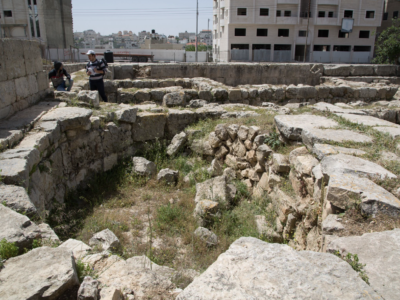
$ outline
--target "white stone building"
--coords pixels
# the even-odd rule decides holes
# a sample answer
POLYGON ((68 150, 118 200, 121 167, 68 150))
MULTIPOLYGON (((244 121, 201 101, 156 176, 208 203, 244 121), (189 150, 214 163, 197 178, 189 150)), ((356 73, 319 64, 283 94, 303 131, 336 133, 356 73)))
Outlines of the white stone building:
POLYGON ((384 0, 310 0, 310 18, 308 14, 309 0, 213 0, 213 45, 214 59, 221 62, 238 61, 265 61, 288 62, 304 60, 305 47, 307 43, 307 50, 306 61, 316 62, 355 63, 369 63, 373 55, 376 30, 381 24, 384 0), (342 31, 342 21, 346 25, 350 24, 351 32, 342 31), (307 25, 309 28, 307 37, 307 25))

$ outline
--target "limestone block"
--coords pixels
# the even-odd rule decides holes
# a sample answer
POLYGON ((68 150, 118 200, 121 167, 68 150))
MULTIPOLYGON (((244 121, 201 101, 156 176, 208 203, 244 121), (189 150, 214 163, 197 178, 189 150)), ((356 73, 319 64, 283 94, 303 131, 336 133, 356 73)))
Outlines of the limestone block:
MULTIPOLYGON (((292 198, 279 189, 275 189, 270 194, 274 210, 277 214, 281 223, 284 224, 287 222, 287 217, 288 219, 289 214, 295 214, 296 212, 296 201, 292 198)), ((269 178, 269 182, 272 179, 270 178, 269 178)), ((271 186, 270 182, 269 184, 271 186)))
POLYGON ((39 42, 30 40, 23 40, 22 43, 26 68, 26 74, 29 75, 38 73, 43 71, 42 56, 39 42))
POLYGON ((175 186, 178 182, 179 176, 179 171, 172 170, 167 168, 167 169, 161 169, 157 176, 157 181, 159 182, 163 182, 169 184, 175 184, 175 186))
POLYGON ((368 99, 375 98, 377 93, 377 90, 375 88, 371 88, 363 87, 361 88, 360 89, 360 98, 368 99))
POLYGON ((6 58, 4 52, 4 45, 3 40, 0 40, 0 70, 1 68, 2 72, 0 72, 0 82, 5 81, 8 79, 7 75, 8 75, 6 71, 5 72, 6 64, 6 58))
POLYGON ((235 124, 231 125, 227 127, 227 131, 230 137, 233 141, 236 140, 237 135, 239 130, 239 125, 238 125, 235 124))
POLYGON ((86 276, 83 281, 78 291, 78 300, 98 300, 98 296, 99 292, 98 290, 99 282, 91 277, 90 276, 86 276))
POLYGON ((211 132, 208 139, 211 147, 214 148, 218 148, 222 145, 222 141, 218 138, 215 132, 211 132))
POLYGON ((269 88, 262 88, 258 90, 258 94, 261 100, 264 101, 269 101, 273 100, 273 90, 269 88))
POLYGON ((104 230, 93 235, 93 236, 89 241, 89 245, 92 246, 99 246, 105 251, 109 250, 109 251, 118 249, 120 246, 120 242, 113 232, 108 229, 104 230))
POLYGON ((118 161, 118 155, 119 154, 115 153, 104 158, 104 172, 111 170, 113 167, 117 165, 118 161))
POLYGON ((212 101, 213 99, 213 93, 212 95, 211 91, 206 90, 202 90, 200 91, 199 92, 199 99, 205 100, 208 101, 212 101))
POLYGON ((199 108, 203 107, 208 104, 208 102, 204 100, 200 100, 198 99, 196 100, 191 100, 188 105, 187 107, 192 108, 199 108))
POLYGON ((5 107, 4 108, 0 108, 0 120, 3 119, 7 118, 11 116, 15 113, 15 108, 11 105, 5 107))
POLYGON ((319 163, 319 161, 311 155, 307 154, 309 155, 301 156, 296 156, 293 162, 294 167, 298 174, 302 175, 303 176, 312 176, 312 171, 319 163))
POLYGON ((374 163, 354 156, 343 154, 338 154, 336 155, 326 156, 321 162, 321 169, 323 174, 330 176, 333 174, 352 174, 358 176, 378 178, 384 179, 385 177, 390 178, 397 178, 397 176, 380 166, 374 163))
POLYGON ((152 90, 150 91, 151 99, 152 100, 158 102, 164 101, 163 100, 163 98, 165 94, 165 91, 163 90, 152 90))
POLYGON ((224 176, 220 176, 205 181, 202 183, 196 183, 196 192, 195 201, 196 203, 202 200, 210 200, 215 201, 219 203, 227 205, 231 201, 227 186, 227 178, 224 176))
POLYGON ((338 215, 333 214, 329 214, 322 223, 322 230, 323 234, 328 235, 334 234, 338 232, 343 231, 345 228, 342 223, 337 219, 339 219, 338 215))
POLYGON ((31 133, 26 136, 16 148, 18 149, 29 148, 36 148, 41 153, 43 153, 50 146, 49 135, 47 132, 39 132, 35 133, 31 133))
POLYGON ((5 267, 0 274, 0 279, 2 283, 0 286, 0 297, 4 299, 16 300, 17 299, 56 299, 61 296, 68 290, 79 285, 79 283, 74 260, 70 251, 64 248, 57 248, 41 247, 32 250, 23 255, 11 259, 6 262, 5 267), (36 274, 33 276, 21 276, 21 274, 36 274))
POLYGON ((81 241, 73 239, 68 239, 68 240, 62 243, 58 248, 65 248, 72 252, 73 255, 76 260, 81 259, 89 254, 87 253, 92 250, 92 248, 81 241))
POLYGON ((144 158, 140 157, 133 157, 133 171, 138 174, 142 176, 147 176, 151 177, 152 176, 156 173, 157 169, 156 165, 152 162, 149 161, 144 158))
POLYGON ((226 141, 228 138, 229 137, 228 132, 224 125, 222 124, 220 124, 215 127, 215 133, 218 138, 222 141, 226 141))
POLYGON ((369 233, 358 236, 343 237, 332 240, 327 244, 326 251, 332 253, 339 251, 343 256, 348 253, 357 254, 360 263, 364 265, 364 269, 369 279, 370 286, 385 299, 397 299, 400 292, 398 273, 400 263, 398 259, 400 246, 400 229, 393 229, 395 230, 381 232, 369 233))
POLYGON ((329 97, 330 91, 330 87, 328 86, 319 86, 315 87, 315 88, 317 92, 317 96, 319 96, 316 98, 323 99, 327 99, 329 97))
POLYGON ((204 141, 205 140, 194 140, 190 146, 191 150, 196 153, 202 155, 210 156, 214 156, 215 154, 215 149, 211 147, 211 146, 208 140, 204 141))
POLYGON ((217 176, 222 176, 223 174, 223 165, 221 161, 218 159, 216 158, 212 160, 211 165, 207 170, 210 175, 214 177, 217 176))
POLYGON ((288 156, 282 155, 283 154, 274 153, 272 156, 272 168, 274 172, 279 173, 288 173, 290 170, 290 165, 288 156))
POLYGON ((361 299, 369 297, 379 299, 379 295, 367 284, 362 280, 349 264, 339 258, 329 254, 304 251, 297 251, 286 245, 267 243, 251 237, 242 237, 233 243, 226 253, 221 254, 218 260, 212 265, 178 296, 176 300, 194 300, 199 294, 205 299, 269 299, 278 298, 283 299, 291 297, 302 299, 318 299, 323 294, 326 298, 355 299, 361 299), (267 282, 270 284, 255 284, 251 278, 256 278, 260 282, 267 282), (302 283, 305 279, 308 283, 307 288, 302 288, 302 283), (229 285, 229 289, 223 288, 229 285))
POLYGON ((235 103, 236 102, 240 102, 242 99, 242 91, 239 89, 232 89, 228 90, 228 96, 230 101, 235 103))
POLYGON ((309 115, 289 115, 279 115, 275 117, 275 123, 280 133, 286 138, 292 140, 300 140, 303 129, 308 129, 321 127, 325 127, 329 128, 338 126, 337 122, 321 116, 309 115))
POLYGON ((104 80, 104 88, 106 93, 116 93, 118 90, 119 86, 119 82, 111 80, 104 80))
POLYGON ((29 217, 37 217, 37 209, 31 201, 25 189, 22 187, 10 185, 0 185, 0 203, 21 214, 25 215, 29 217))
POLYGON ((196 114, 193 112, 189 110, 185 110, 169 109, 166 124, 166 130, 167 138, 171 139, 177 134, 181 132, 187 127, 197 121, 196 114))
POLYGON ((238 133, 238 138, 243 141, 245 141, 247 139, 249 132, 249 127, 243 125, 241 126, 240 127, 238 133))
POLYGON ((177 154, 184 146, 188 139, 188 138, 187 134, 183 131, 179 134, 176 134, 172 140, 170 145, 169 145, 167 149, 167 153, 169 156, 173 156, 177 154))
POLYGON ((226 147, 222 146, 216 151, 215 156, 218 159, 223 159, 226 155, 227 153, 228 155, 229 151, 226 147))
POLYGON ((164 137, 165 128, 167 117, 165 114, 161 114, 145 112, 141 112, 137 114, 136 124, 132 124, 133 140, 140 142, 158 139, 160 139, 164 137))
POLYGON ((202 200, 197 203, 197 204, 194 211, 195 216, 199 217, 203 219, 211 218, 218 212, 219 208, 219 203, 214 201, 206 200, 202 200))
POLYGON ((372 215, 379 213, 383 213, 397 218, 400 214, 400 200, 390 193, 367 178, 362 178, 352 174, 334 174, 330 176, 329 183, 326 193, 326 200, 338 207, 342 209, 345 209, 358 201, 361 201, 361 209, 365 214, 372 215))
POLYGON ((264 144, 257 148, 256 154, 257 158, 257 161, 263 164, 267 161, 268 157, 273 153, 273 150, 268 146, 264 144))
POLYGON ((163 106, 167 107, 184 106, 186 105, 186 97, 184 92, 172 92, 174 93, 169 93, 164 96, 163 99, 163 106))
POLYGON ((351 73, 352 66, 348 65, 332 65, 326 64, 324 65, 323 66, 324 70, 323 72, 324 76, 334 76, 345 77, 350 76, 350 71, 351 73))
POLYGON ((65 107, 59 108, 53 110, 42 117, 40 121, 57 121, 61 126, 61 131, 63 132, 74 129, 82 128, 90 124, 90 118, 92 114, 92 110, 76 107, 65 107))
POLYGON ((15 79, 15 86, 17 98, 17 100, 21 100, 27 98, 30 94, 28 81, 28 77, 22 77, 15 79))
POLYGON ((6 39, 2 41, 3 47, 3 53, 5 60, 5 68, 1 71, 6 73, 8 80, 10 80, 25 77, 26 75, 26 69, 25 60, 23 59, 24 55, 24 51, 23 44, 22 40, 12 39, 6 39))
POLYGON ((210 118, 211 119, 215 119, 219 118, 224 114, 228 112, 219 106, 208 105, 206 106, 205 106, 196 110, 196 114, 199 119, 206 119, 210 118))
POLYGON ((0 174, 3 179, 3 182, 7 184, 12 184, 28 188, 29 184, 29 177, 28 162, 26 159, 14 158, 12 159, 8 159, 0 160, 0 174))
POLYGON ((36 78, 38 85, 38 90, 41 91, 47 90, 49 87, 49 83, 47 73, 45 71, 41 71, 37 73, 36 78))
POLYGON ((350 155, 359 156, 366 154, 366 152, 358 149, 347 148, 325 144, 314 144, 312 151, 318 158, 318 159, 322 160, 325 156, 337 154, 341 153, 350 155))
POLYGON ((366 135, 355 132, 354 131, 346 130, 323 129, 309 128, 311 129, 306 129, 302 131, 302 141, 309 149, 313 148, 314 144, 320 144, 328 141, 339 142, 344 142, 349 141, 359 143, 372 143, 372 138, 366 135))
POLYGON ((29 91, 29 95, 31 95, 35 94, 39 92, 37 79, 36 76, 37 75, 28 75, 27 77, 28 81, 29 91))
POLYGON ((398 72, 398 66, 392 65, 373 65, 374 69, 375 75, 380 76, 398 76, 397 70, 398 72))
POLYGON ((94 106, 92 107, 99 107, 100 105, 100 101, 99 92, 97 91, 80 91, 77 96, 79 101, 81 101, 94 106))
POLYGON ((227 100, 228 100, 229 96, 228 91, 224 89, 220 88, 216 88, 211 91, 213 95, 213 98, 218 102, 223 102, 227 100))
POLYGON ((151 97, 150 90, 145 89, 135 92, 134 95, 135 103, 140 103, 144 102, 152 100, 151 99, 151 97))
POLYGON ((194 232, 194 236, 198 237, 199 238, 205 242, 208 246, 213 246, 218 244, 218 237, 212 232, 206 228, 202 227, 198 227, 194 232))
POLYGON ((15 81, 13 80, 10 80, 6 81, 0 81, 0 109, 8 106, 12 104, 17 101, 17 96, 16 92, 15 81))
POLYGON ((122 108, 115 112, 116 119, 120 122, 124 122, 132 124, 136 122, 136 118, 138 110, 139 109, 128 105, 120 105, 118 106, 122 108))

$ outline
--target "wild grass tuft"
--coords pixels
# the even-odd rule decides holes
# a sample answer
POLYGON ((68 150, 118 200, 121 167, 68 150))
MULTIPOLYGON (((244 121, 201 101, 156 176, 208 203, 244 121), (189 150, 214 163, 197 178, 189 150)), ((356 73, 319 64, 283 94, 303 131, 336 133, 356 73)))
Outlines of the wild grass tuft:
POLYGON ((14 243, 8 242, 5 238, 0 241, 0 260, 4 259, 8 259, 17 256, 19 253, 19 249, 14 243))

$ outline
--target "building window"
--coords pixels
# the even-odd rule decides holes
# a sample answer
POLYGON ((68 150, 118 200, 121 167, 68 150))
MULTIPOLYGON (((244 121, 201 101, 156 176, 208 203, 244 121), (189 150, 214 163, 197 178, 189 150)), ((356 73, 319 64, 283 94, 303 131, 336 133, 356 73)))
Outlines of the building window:
POLYGON ((354 52, 371 52, 371 46, 354 46, 354 52))
POLYGON ((275 44, 274 46, 274 50, 277 51, 290 51, 291 49, 291 45, 285 45, 275 44))
POLYGON ((291 17, 291 11, 284 11, 284 16, 287 17, 291 17))
POLYGON ((238 8, 237 11, 237 15, 242 16, 246 16, 247 14, 247 8, 238 8))
POLYGON ((388 13, 387 12, 383 14, 383 20, 388 20, 388 13))
POLYGON ((346 52, 350 52, 351 50, 351 46, 334 46, 333 49, 333 51, 346 52))
POLYGON ((249 50, 249 44, 232 44, 231 46, 231 50, 235 50, 233 49, 240 50, 249 50))
POLYGON ((261 8, 260 11, 260 16, 269 16, 269 9, 267 8, 261 8))
POLYGON ((299 33, 299 37, 306 37, 307 35, 307 31, 303 30, 300 30, 299 33))
POLYGON ((353 18, 353 11, 351 10, 345 10, 344 13, 344 17, 347 18, 353 18))
POLYGON ((373 19, 375 18, 375 11, 366 11, 366 18, 373 19))
POLYGON ((330 50, 330 45, 314 45, 314 51, 323 52, 329 52, 330 50))
POLYGON ((12 17, 12 11, 10 10, 6 10, 8 11, 4 11, 4 17, 12 17))
POLYGON ((318 30, 318 37, 321 38, 328 38, 329 36, 329 30, 318 30))
POLYGON ((279 10, 276 11, 276 16, 279 17, 281 17, 281 11, 279 10))
POLYGON ((398 17, 398 11, 394 11, 393 14, 393 19, 397 19, 398 17))
POLYGON ((335 12, 332 11, 328 12, 328 16, 329 18, 333 18, 334 17, 334 13, 335 12))
POLYGON ((367 40, 370 36, 370 31, 362 31, 362 29, 359 33, 359 38, 367 38, 367 40))
POLYGON ((235 36, 246 36, 246 29, 242 28, 235 28, 235 36))
POLYGON ((268 29, 257 29, 257 36, 268 36, 268 29))
POLYGON ((271 50, 271 45, 269 44, 253 44, 252 47, 253 50, 271 50))
POLYGON ((338 37, 341 38, 349 38, 349 33, 343 32, 340 30, 339 31, 338 37))
POLYGON ((325 11, 319 11, 318 14, 318 18, 325 18, 325 11))
POLYGON ((278 37, 289 37, 289 29, 278 29, 278 37))

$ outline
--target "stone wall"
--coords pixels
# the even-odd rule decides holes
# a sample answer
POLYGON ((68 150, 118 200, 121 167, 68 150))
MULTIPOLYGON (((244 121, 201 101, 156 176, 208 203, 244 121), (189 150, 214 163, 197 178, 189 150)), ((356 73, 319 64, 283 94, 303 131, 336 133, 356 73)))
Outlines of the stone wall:
POLYGON ((19 111, 24 109, 36 103, 46 95, 46 91, 49 87, 47 76, 43 70, 41 54, 38 42, 32 41, 5 39, 0 39, 0 120, 8 117, 19 111))

